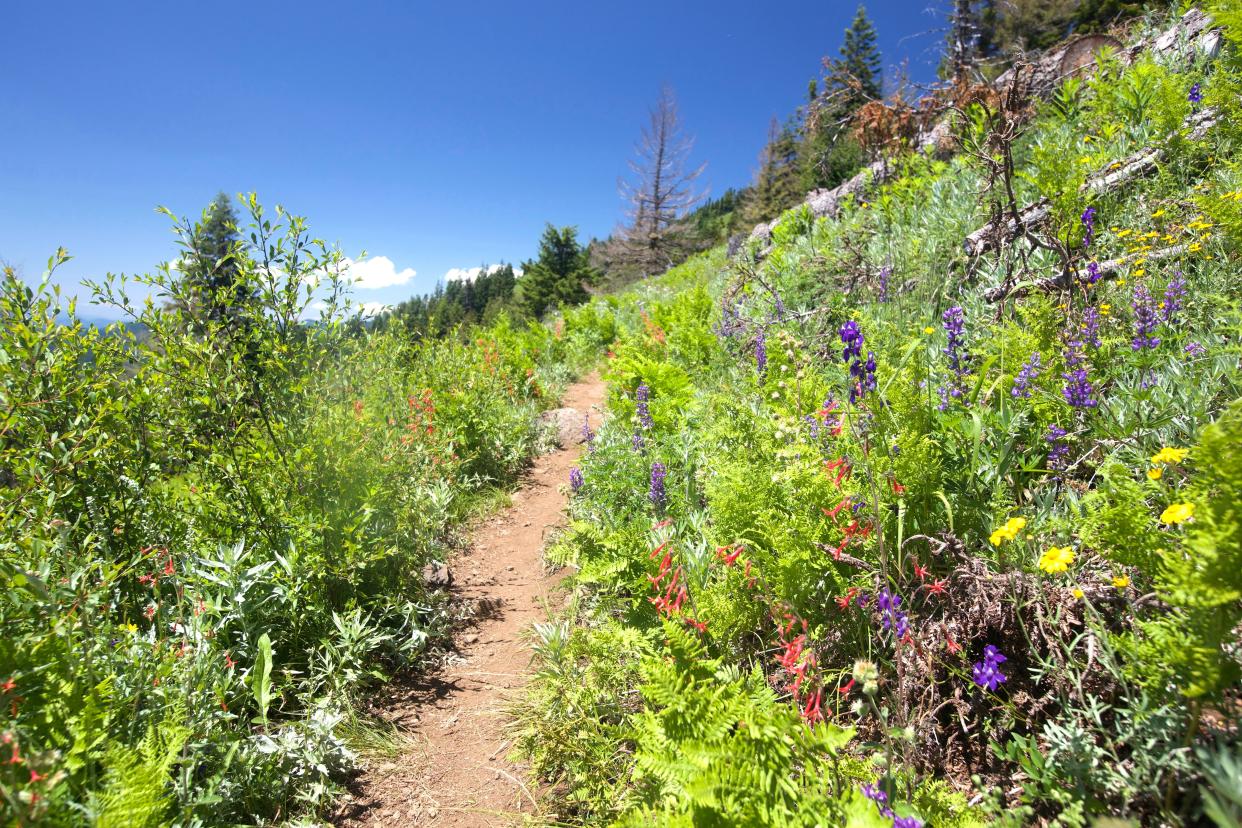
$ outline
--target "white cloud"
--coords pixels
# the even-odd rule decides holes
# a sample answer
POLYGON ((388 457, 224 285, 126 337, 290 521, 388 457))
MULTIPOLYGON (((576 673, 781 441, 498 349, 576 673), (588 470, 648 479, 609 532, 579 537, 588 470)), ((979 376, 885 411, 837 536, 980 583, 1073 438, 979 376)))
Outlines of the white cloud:
POLYGON ((354 307, 354 310, 360 315, 364 317, 369 317, 377 315, 391 307, 389 304, 380 302, 364 302, 354 307))
MULTIPOLYGON (((444 279, 446 282, 461 281, 465 281, 470 282, 475 280, 485 269, 488 274, 494 273, 504 266, 498 264, 485 267, 461 268, 452 268, 446 272, 444 279)), ((522 274, 522 269, 514 267, 514 275, 519 278, 522 274)))
POLYGON ((355 288, 365 290, 378 289, 407 283, 416 276, 416 271, 408 267, 398 271, 392 261, 384 256, 376 256, 360 261, 356 261, 346 258, 342 263, 355 288))

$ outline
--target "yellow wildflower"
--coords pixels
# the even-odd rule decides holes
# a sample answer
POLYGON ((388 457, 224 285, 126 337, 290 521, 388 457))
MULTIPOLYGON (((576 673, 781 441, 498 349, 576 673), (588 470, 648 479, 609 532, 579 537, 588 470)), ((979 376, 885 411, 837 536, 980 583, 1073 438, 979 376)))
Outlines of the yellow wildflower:
POLYGON ((923 329, 923 333, 927 335, 931 335, 935 333, 935 328, 931 326, 927 326, 923 329))
POLYGON ((136 632, 138 628, 134 623, 128 623, 123 625, 124 629, 129 632, 136 632))
POLYGON ((1065 572, 1076 556, 1071 547, 1051 547, 1041 555, 1038 565, 1041 570, 1050 574, 1065 572))
POLYGON ((1165 209, 1161 208, 1152 213, 1151 215, 1152 219, 1161 217, 1166 213, 1165 209))
POLYGON ((1197 242, 1191 244, 1187 247, 1188 252, 1197 252, 1202 249, 1202 245, 1197 242))
POLYGON ((1137 278, 1141 277, 1145 274, 1146 270, 1141 268, 1136 270, 1133 275, 1137 278))
POLYGON ((1112 585, 1119 590, 1124 589, 1130 585, 1130 581, 1129 576, 1114 576, 1112 579, 1112 585))
POLYGON ((1160 517, 1160 522, 1169 525, 1182 523, 1192 518, 1194 511, 1194 504, 1190 503, 1175 503, 1166 508, 1160 517))
POLYGON ((1118 239, 1124 238, 1132 233, 1134 231, 1128 228, 1120 231, 1116 234, 1118 239))
POLYGON ((1189 450, 1184 448, 1163 447, 1160 451, 1151 457, 1151 463, 1168 463, 1177 464, 1183 462, 1189 453, 1189 450))
POLYGON ((1111 309, 1111 305, 1108 303, 1101 303, 1099 306, 1099 312, 1101 315, 1106 317, 1110 315, 1111 309))
POLYGON ((1160 467, 1152 467, 1147 472, 1148 479, 1155 481, 1161 479, 1163 471, 1160 467))
POLYGON ((1072 592, 1074 598, 1080 600, 1084 598, 1084 592, 1079 588, 1074 588, 1072 592))
POLYGON ((1003 541, 1015 539, 1026 524, 1025 518, 1017 518, 1010 518, 1005 525, 993 532, 990 537, 990 542, 995 546, 999 546, 1003 541))

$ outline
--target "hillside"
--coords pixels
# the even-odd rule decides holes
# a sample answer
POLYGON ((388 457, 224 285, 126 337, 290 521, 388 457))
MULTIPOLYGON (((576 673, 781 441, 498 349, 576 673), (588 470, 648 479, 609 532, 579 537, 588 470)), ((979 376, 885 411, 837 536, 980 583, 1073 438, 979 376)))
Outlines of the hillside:
POLYGON ((186 269, 87 283, 93 297, 125 320, 104 329, 77 315, 47 279, 32 288, 7 267, 0 288, 0 623, 0 822, 6 825, 193 826, 246 824, 744 826, 1236 826, 1242 824, 1242 294, 1242 13, 1225 1, 1184 14, 1150 13, 1114 31, 1120 45, 1062 65, 1070 42, 985 81, 946 84, 923 104, 870 101, 866 116, 886 137, 856 143, 868 164, 842 163, 807 196, 728 194, 689 217, 701 242, 755 219, 759 227, 613 292, 571 227, 547 226, 536 261, 489 269, 365 324, 354 311, 342 251, 315 238, 305 220, 246 196, 241 220, 174 221, 186 269), (193 259, 204 226, 215 221, 223 253, 193 259))

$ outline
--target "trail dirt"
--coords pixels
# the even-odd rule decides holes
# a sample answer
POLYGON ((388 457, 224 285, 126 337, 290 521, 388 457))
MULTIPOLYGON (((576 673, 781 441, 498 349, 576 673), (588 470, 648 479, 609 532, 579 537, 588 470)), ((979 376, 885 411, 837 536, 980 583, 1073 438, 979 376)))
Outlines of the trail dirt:
MULTIPOLYGON (((537 813, 536 793, 529 788, 522 770, 505 760, 512 746, 504 710, 526 683, 531 652, 521 633, 542 618, 559 578, 545 570, 541 553, 550 532, 562 522, 568 476, 583 447, 562 441, 562 448, 536 459, 506 508, 472 527, 468 546, 450 562, 453 602, 478 607, 473 621, 454 633, 455 655, 441 671, 391 682, 375 712, 410 737, 410 747, 399 757, 372 759, 335 815, 336 826, 412 826, 478 828, 520 824, 524 816, 537 813)), ((567 388, 562 404, 599 425, 605 386, 596 373, 567 388)))

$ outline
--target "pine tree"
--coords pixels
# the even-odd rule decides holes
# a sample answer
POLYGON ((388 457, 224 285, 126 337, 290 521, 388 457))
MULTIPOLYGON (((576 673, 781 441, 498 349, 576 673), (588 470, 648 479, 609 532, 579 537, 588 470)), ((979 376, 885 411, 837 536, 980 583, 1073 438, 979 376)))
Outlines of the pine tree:
POLYGON ((789 124, 782 127, 774 117, 770 122, 767 142, 760 156, 760 165, 753 185, 747 197, 744 209, 745 217, 750 224, 768 220, 797 203, 803 192, 799 180, 799 148, 795 125, 789 124))
POLYGON ((181 265, 184 281, 189 289, 190 310, 194 315, 217 321, 237 316, 254 299, 254 292, 244 276, 240 236, 237 229, 237 218, 229 198, 222 191, 204 211, 202 219, 196 226, 181 265))
POLYGON ((620 183, 621 192, 628 204, 627 223, 614 237, 614 248, 609 256, 623 267, 635 267, 644 275, 662 272, 693 251, 696 241, 692 227, 683 219, 704 197, 694 186, 706 165, 691 169, 686 165, 694 140, 684 134, 673 91, 665 86, 656 105, 650 112, 648 125, 643 129, 634 160, 630 165, 637 181, 620 183))
POLYGON ((593 284, 597 279, 596 271, 590 266, 587 251, 578 243, 576 227, 557 228, 548 223, 540 241, 538 260, 523 263, 523 275, 518 284, 521 305, 534 317, 541 316, 548 308, 558 304, 579 304, 588 298, 585 284, 593 284))
POLYGON ((881 60, 876 41, 876 32, 866 13, 865 6, 860 5, 851 26, 846 30, 839 64, 852 93, 847 97, 846 106, 850 112, 868 101, 881 98, 883 90, 881 60))

